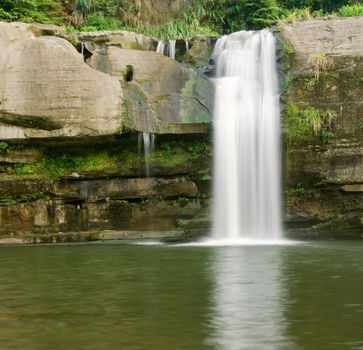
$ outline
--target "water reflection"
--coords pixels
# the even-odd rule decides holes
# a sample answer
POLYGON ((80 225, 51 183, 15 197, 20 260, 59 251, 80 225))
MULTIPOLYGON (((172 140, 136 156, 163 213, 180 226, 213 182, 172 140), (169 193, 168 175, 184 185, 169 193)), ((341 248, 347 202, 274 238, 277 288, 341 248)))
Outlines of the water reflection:
POLYGON ((276 247, 234 247, 216 248, 212 272, 215 282, 212 300, 213 304, 210 317, 211 334, 206 342, 219 350, 231 350, 256 349, 260 350, 271 349, 292 349, 292 344, 285 337, 286 321, 284 317, 284 308, 283 301, 286 297, 283 281, 281 261, 282 248, 276 247))

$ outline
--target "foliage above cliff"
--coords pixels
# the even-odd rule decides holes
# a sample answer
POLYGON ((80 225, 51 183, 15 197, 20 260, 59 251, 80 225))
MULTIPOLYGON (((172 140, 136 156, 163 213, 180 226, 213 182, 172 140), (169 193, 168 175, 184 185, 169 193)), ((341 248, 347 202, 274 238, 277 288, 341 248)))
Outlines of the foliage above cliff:
POLYGON ((48 23, 59 24, 63 23, 63 18, 64 14, 63 9, 60 3, 56 1, 52 0, 2 0, 0 4, 0 19, 8 21, 16 21, 31 22, 48 23))
POLYGON ((153 36, 165 38, 186 38, 196 35, 213 35, 227 33, 243 29, 259 29, 270 26, 281 20, 290 22, 333 13, 342 16, 352 16, 363 15, 363 7, 362 0, 224 0, 193 0, 185 1, 178 13, 157 25, 146 24, 140 16, 140 3, 134 0, 71 0, 67 1, 59 0, 2 0, 0 4, 0 20, 62 24, 85 31, 124 29, 145 33, 153 36))

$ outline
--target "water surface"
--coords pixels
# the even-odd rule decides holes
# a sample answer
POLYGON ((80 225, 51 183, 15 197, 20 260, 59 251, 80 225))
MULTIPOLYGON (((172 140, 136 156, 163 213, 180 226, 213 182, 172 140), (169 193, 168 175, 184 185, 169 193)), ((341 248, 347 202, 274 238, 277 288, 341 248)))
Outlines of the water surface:
POLYGON ((204 247, 115 245, 30 246, 0 248, 0 349, 27 349, 31 350, 54 349, 123 349, 194 350, 213 349, 218 350, 263 349, 327 349, 332 350, 363 349, 363 242, 317 242, 308 244, 274 246, 204 247))

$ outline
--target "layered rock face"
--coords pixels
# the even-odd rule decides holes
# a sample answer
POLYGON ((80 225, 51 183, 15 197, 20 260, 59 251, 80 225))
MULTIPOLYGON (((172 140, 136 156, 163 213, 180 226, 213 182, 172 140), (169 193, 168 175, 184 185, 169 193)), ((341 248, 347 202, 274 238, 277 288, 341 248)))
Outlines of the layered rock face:
POLYGON ((3 164, 0 175, 0 238, 7 242, 55 242, 147 237, 160 238, 178 238, 205 232, 209 225, 209 214, 211 149, 208 138, 198 134, 199 141, 181 136, 172 138, 160 136, 157 142, 156 150, 147 158, 137 151, 138 137, 131 136, 126 140, 105 144, 85 147, 77 146, 77 150, 66 147, 59 149, 44 147, 34 148, 13 146, 6 152, 0 153, 0 160, 3 164), (151 177, 146 177, 146 161, 151 172, 151 177))
POLYGON ((335 237, 358 237, 363 234, 363 103, 361 98, 363 91, 363 17, 345 19, 315 20, 287 26, 283 29, 284 47, 290 57, 290 66, 288 70, 289 83, 285 95, 286 154, 285 159, 286 220, 289 228, 301 235, 335 237), (305 123, 296 122, 296 116, 305 123), (310 131, 303 131, 306 126, 310 131))
POLYGON ((0 23, 0 180, 0 236, 15 242, 47 242, 151 236, 156 237, 185 235, 191 232, 200 232, 201 221, 205 228, 207 223, 211 157, 210 142, 206 134, 211 118, 213 89, 211 83, 188 66, 154 52, 158 41, 142 35, 123 31, 70 34, 55 26, 0 23), (180 134, 180 136, 158 136, 152 156, 144 156, 142 133, 180 134), (151 178, 146 177, 146 164, 151 173, 151 178))

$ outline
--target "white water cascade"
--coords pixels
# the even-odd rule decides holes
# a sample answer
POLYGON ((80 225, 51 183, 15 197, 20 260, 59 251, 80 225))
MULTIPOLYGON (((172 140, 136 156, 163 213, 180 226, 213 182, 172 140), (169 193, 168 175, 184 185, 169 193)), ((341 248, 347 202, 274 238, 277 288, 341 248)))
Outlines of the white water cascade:
POLYGON ((168 40, 167 44, 164 40, 159 40, 158 43, 156 50, 156 54, 157 53, 164 55, 165 54, 165 50, 167 47, 167 51, 169 58, 175 60, 176 46, 176 40, 168 40))
POLYGON ((279 93, 275 48, 275 40, 270 30, 242 31, 220 38, 216 44, 213 54, 213 58, 216 64, 216 89, 214 119, 215 147, 214 186, 214 225, 212 233, 214 239, 239 240, 278 240, 282 237, 280 194, 280 116, 279 93))
POLYGON ((169 57, 174 60, 175 60, 176 46, 176 40, 169 40, 169 57))
POLYGON ((159 40, 158 43, 156 50, 156 54, 157 53, 164 55, 165 47, 165 42, 163 40, 159 40))
POLYGON ((138 153, 140 157, 142 153, 142 147, 143 145, 143 149, 145 164, 145 173, 146 177, 150 177, 151 173, 150 168, 150 154, 154 151, 155 145, 155 134, 151 133, 144 132, 140 133, 139 132, 138 141, 138 153))

